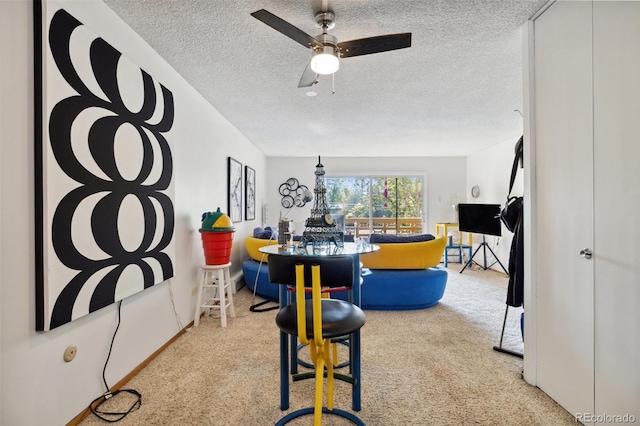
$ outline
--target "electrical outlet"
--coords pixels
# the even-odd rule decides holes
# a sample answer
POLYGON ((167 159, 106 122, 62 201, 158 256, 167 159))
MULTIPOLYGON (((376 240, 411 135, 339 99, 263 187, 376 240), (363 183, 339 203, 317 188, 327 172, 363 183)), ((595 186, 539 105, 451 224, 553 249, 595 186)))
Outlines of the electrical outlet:
POLYGON ((195 295, 197 292, 197 287, 192 287, 192 295, 195 295))
POLYGON ((77 347, 74 345, 70 345, 65 349, 64 353, 63 358, 65 362, 69 362, 73 360, 75 357, 77 353, 77 347))

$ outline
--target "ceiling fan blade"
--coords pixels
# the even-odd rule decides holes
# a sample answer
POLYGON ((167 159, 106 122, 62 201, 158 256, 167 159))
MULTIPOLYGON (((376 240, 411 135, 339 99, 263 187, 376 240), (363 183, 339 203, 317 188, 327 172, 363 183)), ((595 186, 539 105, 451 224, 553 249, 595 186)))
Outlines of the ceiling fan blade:
POLYGON ((309 87, 310 87, 315 83, 317 82, 317 74, 311 68, 311 62, 309 62, 304 71, 298 85, 298 88, 309 87))
POLYGON ((401 33, 397 34, 392 34, 352 40, 338 43, 338 46, 341 50, 341 57, 346 58, 354 56, 358 56, 377 53, 406 48, 411 46, 411 33, 401 33))
POLYGON ((321 43, 314 38, 303 31, 264 9, 254 12, 250 15, 276 30, 285 35, 304 46, 308 48, 312 46, 321 45, 321 43))

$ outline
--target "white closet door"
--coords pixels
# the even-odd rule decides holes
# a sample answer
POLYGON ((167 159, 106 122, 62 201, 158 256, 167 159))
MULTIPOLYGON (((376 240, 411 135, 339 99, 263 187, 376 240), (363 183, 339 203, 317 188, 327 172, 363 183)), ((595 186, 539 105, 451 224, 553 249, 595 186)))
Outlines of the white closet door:
POLYGON ((587 2, 555 2, 534 23, 535 68, 536 198, 532 201, 537 219, 536 234, 537 311, 536 372, 538 386, 571 413, 594 412, 593 261, 581 257, 579 252, 587 247, 593 249, 593 140, 592 43, 592 4, 587 2))
POLYGON ((640 140, 640 2, 594 2, 594 125, 595 155, 594 159, 595 193, 595 404, 595 414, 623 415, 630 414, 640 420, 640 318, 640 140))

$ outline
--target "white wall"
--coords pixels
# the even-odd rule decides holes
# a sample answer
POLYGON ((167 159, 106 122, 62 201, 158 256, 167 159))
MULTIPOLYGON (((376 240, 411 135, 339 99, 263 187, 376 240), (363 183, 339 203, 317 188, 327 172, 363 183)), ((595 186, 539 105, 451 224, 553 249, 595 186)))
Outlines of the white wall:
MULTIPOLYGON (((420 174, 426 176, 427 190, 426 232, 435 234, 435 222, 453 222, 454 214, 453 208, 448 202, 452 195, 466 193, 466 159, 462 157, 397 157, 389 158, 369 157, 347 158, 323 156, 321 160, 327 175, 362 174, 420 174)), ((267 186, 270 190, 266 195, 268 206, 267 225, 276 226, 280 212, 287 213, 280 205, 281 197, 278 192, 279 186, 289 178, 295 177, 312 191, 315 185, 315 169, 319 159, 315 156, 302 158, 274 157, 267 158, 267 186)), ((296 208, 288 214, 287 218, 299 223, 304 221, 309 215, 313 202, 302 208, 296 208)))
MULTIPOLYGON (((472 203, 493 204, 499 204, 503 205, 506 201, 514 156, 514 148, 518 138, 515 138, 479 152, 467 156, 467 186, 468 202, 472 203), (480 189, 480 194, 478 198, 472 198, 470 194, 471 189, 474 185, 478 185, 480 189)), ((503 265, 508 270, 509 253, 513 234, 502 224, 502 237, 487 236, 486 240, 503 265)), ((512 195, 523 195, 524 174, 522 169, 518 169, 512 195)), ((474 247, 483 241, 481 235, 474 235, 474 247)), ((487 261, 489 265, 494 262, 488 251, 487 261)), ((482 263, 481 252, 473 259, 482 263)), ((499 264, 495 264, 492 268, 499 271, 503 271, 499 264)))
MULTIPOLYGON (((103 393, 102 370, 117 321, 116 305, 112 305, 48 332, 35 332, 34 136, 33 39, 32 0, 0 1, 0 207, 0 396, 0 425, 63 425, 81 412, 96 397, 103 393), (78 346, 78 354, 73 362, 65 363, 62 358, 64 349, 72 343, 78 346)), ((203 256, 198 231, 201 213, 227 207, 227 155, 256 169, 257 183, 266 181, 266 161, 264 155, 231 125, 111 11, 102 2, 74 0, 63 4, 68 11, 165 85, 173 92, 176 112, 174 126, 168 137, 174 158, 176 232, 175 237, 176 254, 175 275, 170 281, 177 311, 183 326, 193 319, 194 299, 191 294, 203 256)), ((111 387, 179 331, 169 295, 169 284, 165 282, 124 300, 122 304, 122 321, 106 374, 107 381, 111 387)), ((236 224, 236 241, 240 241, 260 222, 258 220, 236 224)), ((239 273, 244 249, 242 244, 234 244, 232 274, 239 273)), ((262 204, 267 187, 257 184, 257 205, 262 204)))

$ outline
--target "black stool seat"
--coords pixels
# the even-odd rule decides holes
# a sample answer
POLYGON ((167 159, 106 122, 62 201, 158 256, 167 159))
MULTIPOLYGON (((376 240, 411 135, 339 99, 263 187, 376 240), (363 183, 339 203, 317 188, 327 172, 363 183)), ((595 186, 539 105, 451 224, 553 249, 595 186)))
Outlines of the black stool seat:
MULTIPOLYGON (((333 338, 343 336, 351 333, 361 328, 365 323, 365 314, 360 308, 348 302, 332 299, 322 299, 322 338, 333 338)), ((296 304, 286 306, 276 315, 276 324, 284 333, 298 336, 296 304)), ((305 303, 307 338, 314 339, 313 323, 312 300, 306 300, 305 303)))

